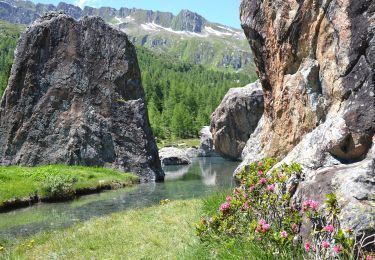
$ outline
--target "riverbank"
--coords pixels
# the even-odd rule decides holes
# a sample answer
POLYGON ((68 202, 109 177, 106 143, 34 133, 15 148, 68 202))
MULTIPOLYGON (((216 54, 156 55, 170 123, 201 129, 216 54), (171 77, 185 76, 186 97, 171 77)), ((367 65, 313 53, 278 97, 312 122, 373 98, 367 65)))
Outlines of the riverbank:
POLYGON ((185 201, 177 201, 147 208, 125 211, 79 223, 70 228, 49 232, 42 233, 22 241, 8 248, 8 245, 3 245, 3 258, 16 259, 35 259, 46 258, 69 259, 149 259, 181 259, 191 247, 198 244, 198 239, 194 233, 194 225, 199 219, 202 208, 202 200, 187 200, 185 201))
POLYGON ((159 205, 142 209, 137 209, 124 211, 78 223, 69 228, 41 233, 24 240, 13 241, 12 244, 0 244, 3 249, 0 256, 6 259, 43 259, 47 258, 68 259, 241 259, 245 258, 252 259, 270 259, 270 255, 266 255, 254 245, 237 241, 235 243, 229 239, 215 244, 202 244, 195 234, 195 226, 199 221, 202 214, 208 215, 217 210, 220 203, 225 197, 225 193, 211 196, 205 199, 180 200, 168 202, 164 201, 163 205, 159 205))
POLYGON ((56 165, 48 165, 50 166, 30 167, 22 167, 16 166, 4 167, 0 167, 0 212, 8 211, 16 208, 25 207, 41 201, 47 202, 54 201, 60 201, 72 199, 78 196, 99 192, 105 190, 121 188, 133 185, 138 182, 138 177, 133 174, 128 173, 124 173, 110 169, 95 167, 72 166, 56 165))
POLYGON ((169 138, 171 139, 158 140, 157 144, 159 149, 166 147, 170 147, 185 148, 199 147, 200 145, 200 139, 198 138, 183 139, 177 138, 169 138))

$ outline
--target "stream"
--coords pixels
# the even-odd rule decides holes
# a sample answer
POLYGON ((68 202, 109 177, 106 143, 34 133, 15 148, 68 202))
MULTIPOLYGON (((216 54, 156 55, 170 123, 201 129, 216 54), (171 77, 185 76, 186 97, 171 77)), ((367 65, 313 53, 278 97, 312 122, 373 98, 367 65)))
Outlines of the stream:
POLYGON ((85 221, 95 217, 101 217, 112 213, 129 209, 148 207, 157 204, 164 199, 175 200, 197 198, 203 197, 218 191, 222 191, 234 186, 232 175, 234 169, 238 166, 238 162, 228 161, 219 157, 211 157, 207 158, 198 158, 194 159, 192 164, 187 166, 165 166, 164 169, 166 176, 164 183, 149 183, 137 185, 133 187, 118 190, 108 191, 97 194, 83 196, 72 201, 57 203, 40 203, 30 207, 16 210, 6 213, 0 214, 0 242, 3 240, 11 240, 29 236, 39 232, 68 227, 78 222, 85 221))

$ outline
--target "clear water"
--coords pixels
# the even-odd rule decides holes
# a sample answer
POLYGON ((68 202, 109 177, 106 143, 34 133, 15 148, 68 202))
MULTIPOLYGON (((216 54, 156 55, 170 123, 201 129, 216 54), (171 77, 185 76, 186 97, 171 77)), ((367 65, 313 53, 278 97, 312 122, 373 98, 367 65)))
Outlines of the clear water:
POLYGON ((157 204, 163 199, 177 200, 180 199, 199 198, 221 190, 225 190, 233 186, 232 174, 238 163, 225 160, 219 157, 213 157, 209 158, 196 158, 190 166, 166 166, 164 170, 166 174, 166 179, 164 183, 155 183, 143 184, 130 188, 100 193, 81 197, 73 201, 61 203, 41 203, 31 207, 0 214, 0 240, 11 240, 32 235, 41 231, 46 231, 70 226, 77 222, 84 221, 94 217, 100 217, 111 213, 129 209, 147 207, 157 204))

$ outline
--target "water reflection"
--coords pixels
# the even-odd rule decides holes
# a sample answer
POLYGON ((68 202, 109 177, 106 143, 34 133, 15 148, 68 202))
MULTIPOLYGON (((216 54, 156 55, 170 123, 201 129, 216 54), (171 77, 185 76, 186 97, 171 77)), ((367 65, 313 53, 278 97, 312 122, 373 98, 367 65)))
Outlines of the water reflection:
POLYGON ((77 222, 87 220, 93 217, 100 217, 111 213, 134 208, 148 207, 152 205, 158 204, 161 199, 167 199, 174 200, 181 199, 196 198, 208 195, 213 192, 226 189, 233 186, 232 173, 239 163, 227 161, 218 157, 195 159, 191 165, 185 166, 166 166, 164 169, 166 173, 166 181, 163 183, 151 183, 139 185, 131 188, 106 192, 82 197, 70 202, 45 204, 41 203, 31 207, 14 211, 7 213, 0 214, 0 239, 10 239, 18 237, 31 235, 44 230, 49 230, 63 227, 67 227, 77 222))

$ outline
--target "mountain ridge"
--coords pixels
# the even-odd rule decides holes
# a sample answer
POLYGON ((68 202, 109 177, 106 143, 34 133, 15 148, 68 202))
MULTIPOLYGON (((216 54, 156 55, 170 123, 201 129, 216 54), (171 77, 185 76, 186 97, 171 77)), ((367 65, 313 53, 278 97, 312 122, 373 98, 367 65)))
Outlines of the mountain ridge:
POLYGON ((57 6, 50 4, 35 4, 31 1, 15 0, 0 0, 0 19, 13 23, 20 24, 30 24, 45 13, 52 11, 63 11, 77 20, 85 16, 100 16, 107 22, 127 33, 134 44, 143 46, 157 53, 164 53, 186 62, 203 65, 207 67, 213 68, 238 70, 249 69, 253 70, 253 64, 252 55, 243 31, 232 27, 208 21, 202 16, 194 12, 187 10, 182 10, 179 14, 175 15, 170 12, 165 12, 123 7, 119 9, 108 7, 95 8, 86 6, 82 10, 80 7, 61 2, 57 6))

